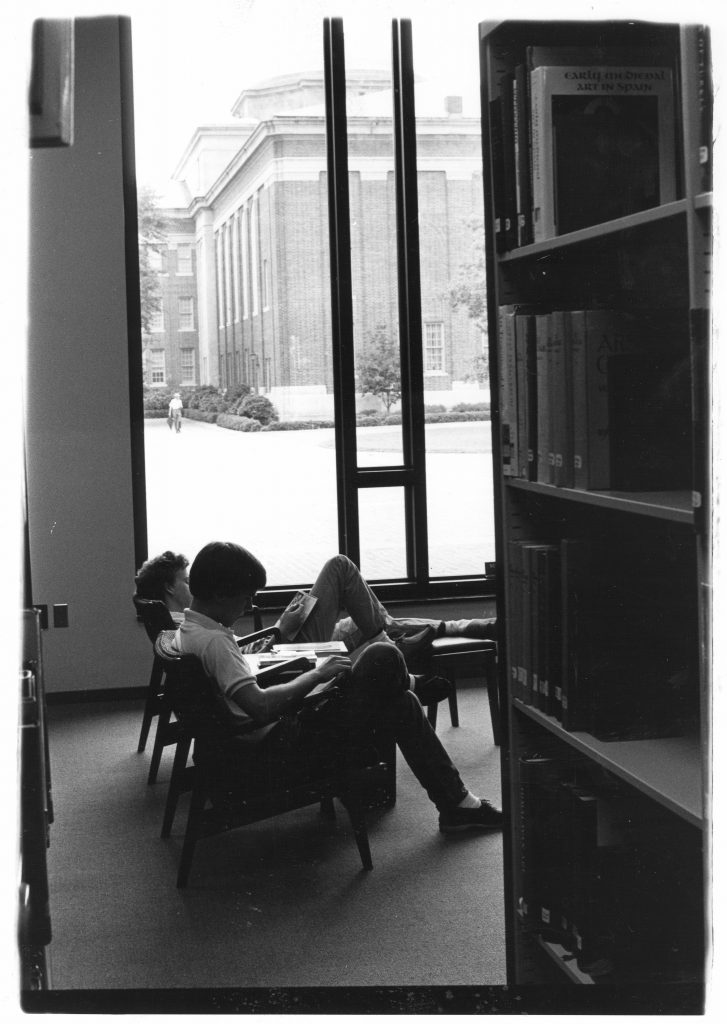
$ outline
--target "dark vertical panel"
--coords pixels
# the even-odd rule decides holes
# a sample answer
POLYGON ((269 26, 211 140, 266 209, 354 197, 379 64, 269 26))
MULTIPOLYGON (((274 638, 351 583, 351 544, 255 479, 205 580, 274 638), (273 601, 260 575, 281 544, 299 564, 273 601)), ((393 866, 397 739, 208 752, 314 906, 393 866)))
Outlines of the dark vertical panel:
POLYGON ((411 22, 405 19, 392 22, 392 62, 393 76, 395 167, 400 339, 402 382, 402 428, 405 466, 413 471, 413 478, 405 487, 405 505, 407 548, 407 574, 421 584, 426 583, 429 577, 426 493, 426 464, 423 383, 423 357, 419 255, 418 206, 413 60, 411 22))
POLYGON ((341 18, 324 19, 324 51, 329 220, 334 403, 335 423, 338 511, 339 519, 339 550, 359 565, 360 559, 358 504, 356 481, 356 428, 349 204, 347 140, 346 91, 343 27, 341 18))
POLYGON ((134 544, 136 568, 146 559, 148 545, 146 511, 143 389, 138 232, 137 192, 135 160, 131 24, 129 17, 120 17, 119 24, 122 162, 128 349, 133 516, 134 520, 134 544))

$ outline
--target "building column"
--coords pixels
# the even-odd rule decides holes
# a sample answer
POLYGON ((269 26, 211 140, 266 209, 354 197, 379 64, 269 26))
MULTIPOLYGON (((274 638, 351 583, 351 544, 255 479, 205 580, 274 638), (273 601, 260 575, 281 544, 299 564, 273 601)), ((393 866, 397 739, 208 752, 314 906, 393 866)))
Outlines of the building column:
POLYGON ((220 385, 219 377, 217 327, 216 275, 215 270, 215 247, 212 212, 209 208, 199 211, 196 218, 196 241, 197 259, 196 264, 199 334, 200 384, 220 385))

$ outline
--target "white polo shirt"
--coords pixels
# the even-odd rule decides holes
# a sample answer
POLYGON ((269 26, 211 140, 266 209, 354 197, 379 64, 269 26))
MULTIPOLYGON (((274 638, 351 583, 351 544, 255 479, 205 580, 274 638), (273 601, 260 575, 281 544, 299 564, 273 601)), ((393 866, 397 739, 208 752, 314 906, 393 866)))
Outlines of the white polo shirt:
POLYGON ((200 660, 208 676, 215 681, 229 711, 239 722, 253 722, 252 718, 233 699, 241 688, 255 682, 255 677, 247 660, 238 647, 233 631, 204 615, 186 608, 183 621, 176 633, 173 646, 183 655, 194 655, 200 660))

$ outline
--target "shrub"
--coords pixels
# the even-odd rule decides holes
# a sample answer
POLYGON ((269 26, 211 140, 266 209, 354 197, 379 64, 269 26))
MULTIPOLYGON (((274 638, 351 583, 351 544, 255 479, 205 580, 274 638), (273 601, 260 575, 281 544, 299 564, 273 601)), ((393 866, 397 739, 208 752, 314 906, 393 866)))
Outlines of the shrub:
POLYGON ((490 409, 490 402, 479 402, 477 403, 458 403, 452 407, 452 412, 485 412, 489 413, 490 409))
POLYGON ((433 414, 442 413, 446 412, 446 406, 439 404, 432 405, 425 405, 425 415, 433 414))
POLYGON ((266 425, 273 421, 277 421, 279 417, 277 411, 272 403, 267 397, 259 395, 248 395, 240 400, 236 407, 236 415, 246 417, 257 420, 261 424, 266 425))
POLYGON ((212 404, 220 401, 220 397, 218 389, 211 385, 201 385, 189 391, 187 398, 187 404, 190 409, 206 409, 212 404))
POLYGON ((268 424, 262 426, 261 430, 267 432, 278 431, 288 431, 312 429, 319 429, 334 428, 336 424, 332 421, 320 420, 310 421, 272 421, 268 424))
POLYGON ((153 388, 144 386, 143 391, 143 405, 145 414, 149 412, 158 411, 162 411, 166 414, 168 406, 174 392, 168 388, 153 388))
POLYGON ((244 417, 229 413, 222 413, 217 416, 216 422, 218 426, 241 432, 255 432, 260 431, 261 425, 258 420, 248 417, 244 417))

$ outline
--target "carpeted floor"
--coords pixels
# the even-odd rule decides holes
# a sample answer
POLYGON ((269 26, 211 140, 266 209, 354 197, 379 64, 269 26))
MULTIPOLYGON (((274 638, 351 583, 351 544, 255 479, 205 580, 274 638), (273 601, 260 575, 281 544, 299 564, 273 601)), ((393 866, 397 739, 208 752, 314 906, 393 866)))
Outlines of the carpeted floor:
MULTIPOLYGON (((49 865, 53 935, 50 951, 51 987, 62 990, 325 986, 497 986, 505 983, 502 841, 499 833, 444 837, 438 832, 436 813, 399 755, 397 805, 369 817, 374 871, 363 872, 343 808, 332 823, 312 807, 200 842, 188 888, 179 892, 174 881, 188 804, 181 804, 170 840, 158 838, 172 755, 166 751, 157 785, 146 786, 151 744, 145 754, 136 753, 141 704, 123 703, 52 706, 49 710, 55 821, 51 830, 49 865)), ((499 752, 492 742, 486 693, 475 687, 460 686, 460 729, 451 728, 446 704, 440 708, 438 731, 471 790, 499 802, 499 752)))

